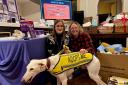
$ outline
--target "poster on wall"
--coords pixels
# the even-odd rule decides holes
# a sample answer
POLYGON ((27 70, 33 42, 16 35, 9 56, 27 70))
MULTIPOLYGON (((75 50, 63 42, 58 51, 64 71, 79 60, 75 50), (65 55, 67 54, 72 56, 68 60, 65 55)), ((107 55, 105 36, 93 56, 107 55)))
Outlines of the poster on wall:
POLYGON ((8 14, 8 10, 6 5, 4 4, 3 3, 4 14, 8 14))
POLYGON ((3 4, 2 0, 0 0, 0 13, 3 13, 3 4))
POLYGON ((7 4, 9 11, 13 12, 17 12, 16 7, 15 1, 13 0, 7 0, 7 4))
POLYGON ((62 5, 48 4, 44 4, 44 14, 46 19, 70 19, 70 9, 68 5, 62 5))
POLYGON ((72 4, 70 0, 41 0, 41 18, 48 19, 71 19, 72 17, 72 4))
POLYGON ((17 9, 16 0, 0 0, 0 12, 1 16, 3 16, 2 20, 3 18, 3 20, 0 21, 7 22, 9 22, 7 21, 12 22, 13 21, 14 22, 19 21, 19 17, 17 9))

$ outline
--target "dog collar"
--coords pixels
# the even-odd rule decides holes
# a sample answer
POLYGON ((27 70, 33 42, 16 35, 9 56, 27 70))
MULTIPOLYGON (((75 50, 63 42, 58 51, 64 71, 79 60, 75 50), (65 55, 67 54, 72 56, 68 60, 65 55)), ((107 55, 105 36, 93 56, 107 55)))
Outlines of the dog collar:
POLYGON ((47 58, 47 71, 50 67, 51 63, 49 58, 47 58))

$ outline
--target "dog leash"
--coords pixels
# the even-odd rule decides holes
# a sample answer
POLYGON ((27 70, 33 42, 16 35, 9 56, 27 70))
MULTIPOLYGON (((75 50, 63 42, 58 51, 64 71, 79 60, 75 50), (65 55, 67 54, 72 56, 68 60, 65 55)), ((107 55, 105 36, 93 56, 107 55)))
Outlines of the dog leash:
POLYGON ((50 68, 51 64, 50 60, 51 59, 47 58, 47 70, 50 68))
POLYGON ((68 46, 64 45, 63 44, 63 48, 58 54, 58 55, 62 54, 64 51, 64 49, 66 49, 70 52, 68 53, 72 52, 70 51, 68 46))

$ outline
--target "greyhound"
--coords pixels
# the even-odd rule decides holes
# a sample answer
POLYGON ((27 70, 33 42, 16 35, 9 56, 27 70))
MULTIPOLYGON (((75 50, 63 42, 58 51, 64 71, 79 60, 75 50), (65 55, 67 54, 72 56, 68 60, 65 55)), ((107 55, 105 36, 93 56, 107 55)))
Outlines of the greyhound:
MULTIPOLYGON (((40 60, 35 59, 31 60, 29 64, 27 66, 27 70, 22 79, 23 82, 30 83, 37 74, 39 73, 47 70, 48 71, 52 74, 57 78, 57 85, 67 85, 67 81, 69 76, 74 72, 74 69, 72 68, 58 74, 56 74, 52 73, 53 68, 55 67, 58 62, 60 58, 60 55, 58 54, 53 56, 52 56, 46 59, 38 59, 40 60)), ((83 66, 87 67, 88 73, 89 73, 89 77, 96 82, 97 85, 108 85, 104 83, 101 79, 99 75, 100 68, 100 64, 99 60, 96 56, 92 55, 92 60, 87 64, 81 66, 83 66)))

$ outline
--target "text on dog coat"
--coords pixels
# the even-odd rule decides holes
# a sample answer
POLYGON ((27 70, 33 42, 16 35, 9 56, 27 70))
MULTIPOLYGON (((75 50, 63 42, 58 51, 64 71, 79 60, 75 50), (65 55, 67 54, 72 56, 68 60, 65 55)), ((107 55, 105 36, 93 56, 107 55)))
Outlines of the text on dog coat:
POLYGON ((92 60, 93 56, 91 53, 81 54, 78 52, 71 52, 73 53, 65 54, 60 55, 60 59, 54 68, 53 67, 52 73, 57 74, 61 73, 67 70, 77 67, 81 65, 86 64, 90 62, 92 60))

